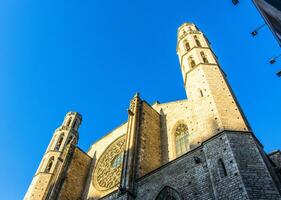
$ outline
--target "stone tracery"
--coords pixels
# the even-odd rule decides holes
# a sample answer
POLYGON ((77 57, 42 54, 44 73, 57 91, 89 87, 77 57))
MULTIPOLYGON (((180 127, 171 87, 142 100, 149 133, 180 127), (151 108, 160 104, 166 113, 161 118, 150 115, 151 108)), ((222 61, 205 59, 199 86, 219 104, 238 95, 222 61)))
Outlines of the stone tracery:
POLYGON ((122 165, 117 166, 113 167, 112 164, 116 158, 117 157, 123 154, 123 153, 125 146, 125 136, 122 136, 113 142, 105 151, 101 156, 98 162, 93 176, 94 180, 94 186, 99 190, 107 190, 112 188, 116 186, 120 181, 122 166, 122 165))

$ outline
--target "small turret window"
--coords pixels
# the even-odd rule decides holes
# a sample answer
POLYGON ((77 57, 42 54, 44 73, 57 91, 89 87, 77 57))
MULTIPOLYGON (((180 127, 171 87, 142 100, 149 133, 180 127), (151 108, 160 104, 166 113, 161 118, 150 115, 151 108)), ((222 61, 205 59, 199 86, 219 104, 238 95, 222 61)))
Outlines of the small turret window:
POLYGON ((66 126, 70 126, 71 120, 72 122, 72 117, 70 117, 67 122, 66 126))
POLYGON ((209 63, 208 58, 207 60, 206 54, 202 51, 201 50, 200 54, 204 63, 209 63))
POLYGON ((46 173, 50 173, 51 170, 53 165, 54 159, 54 157, 51 157, 46 167, 45 171, 46 173))
POLYGON ((74 136, 70 136, 68 139, 67 144, 68 144, 72 141, 73 137, 74 136))
POLYGON ((189 51, 190 50, 190 46, 189 42, 185 41, 185 47, 186 51, 189 51))
POLYGON ((195 41, 197 46, 200 47, 202 46, 197 36, 195 34, 194 39, 195 41))
POLYGON ((76 128, 77 120, 75 120, 73 124, 73 128, 75 129, 76 128))
POLYGON ((56 151, 60 151, 59 150, 64 138, 64 134, 60 135, 60 136, 56 145, 55 148, 56 151))
POLYGON ((175 132, 175 140, 176 152, 176 156, 179 156, 187 152, 189 143, 188 142, 188 130, 187 125, 183 124, 179 124, 176 129, 175 132))
POLYGON ((190 67, 193 68, 194 68, 196 64, 192 56, 188 58, 188 62, 190 67))

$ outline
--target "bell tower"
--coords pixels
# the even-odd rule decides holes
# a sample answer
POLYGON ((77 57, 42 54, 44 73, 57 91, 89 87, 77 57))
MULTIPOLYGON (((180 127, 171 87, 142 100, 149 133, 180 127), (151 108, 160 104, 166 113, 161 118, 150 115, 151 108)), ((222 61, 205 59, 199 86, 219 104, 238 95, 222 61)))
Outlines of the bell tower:
POLYGON ((224 130, 241 131, 250 131, 250 128, 226 79, 226 75, 221 69, 217 59, 211 48, 208 40, 202 32, 193 23, 185 23, 178 28, 177 51, 184 82, 184 86, 188 98, 192 105, 192 113, 193 119, 189 120, 193 122, 192 127, 193 131, 198 136, 190 138, 195 146, 219 132, 224 130))
POLYGON ((65 117, 64 121, 60 127, 56 129, 40 164, 38 168, 26 194, 24 200, 39 200, 48 199, 50 195, 53 188, 55 188, 55 184, 59 181, 57 181, 62 170, 62 166, 67 153, 68 153, 68 146, 72 145, 76 146, 79 137, 78 133, 78 129, 82 121, 82 118, 80 114, 76 112, 69 112, 65 117))

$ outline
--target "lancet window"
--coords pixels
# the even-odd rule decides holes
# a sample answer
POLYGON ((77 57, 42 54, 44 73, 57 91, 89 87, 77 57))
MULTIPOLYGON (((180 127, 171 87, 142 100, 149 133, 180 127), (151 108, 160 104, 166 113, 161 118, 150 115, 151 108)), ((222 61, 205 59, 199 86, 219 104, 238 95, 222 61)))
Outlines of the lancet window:
POLYGON ((192 56, 191 55, 188 59, 189 66, 192 68, 194 68, 196 64, 192 56))
POLYGON ((179 124, 176 129, 175 132, 175 139, 176 155, 177 157, 187 152, 189 148, 188 133, 188 128, 186 124, 179 124))
POLYGON ((55 147, 55 150, 58 151, 59 151, 60 148, 64 138, 64 134, 61 134, 55 147))
POLYGON ((197 46, 199 47, 203 47, 202 46, 197 36, 195 34, 194 39, 195 41, 197 46))
POLYGON ((200 54, 204 63, 209 63, 209 62, 206 55, 202 50, 200 53, 200 54))
POLYGON ((53 165, 54 159, 54 157, 52 157, 50 158, 45 170, 46 173, 50 173, 51 170, 53 165))
POLYGON ((182 199, 179 194, 176 190, 170 187, 167 186, 163 188, 159 193, 155 199, 156 200, 180 200, 182 199))

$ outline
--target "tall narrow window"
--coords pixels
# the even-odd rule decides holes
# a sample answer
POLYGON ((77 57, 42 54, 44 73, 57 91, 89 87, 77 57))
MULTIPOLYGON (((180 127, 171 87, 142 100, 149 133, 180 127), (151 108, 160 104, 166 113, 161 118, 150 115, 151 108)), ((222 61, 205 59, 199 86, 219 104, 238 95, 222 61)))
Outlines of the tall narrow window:
POLYGON ((60 136, 56 145, 55 148, 56 151, 60 151, 59 150, 64 138, 64 134, 60 135, 60 136))
POLYGON ((188 148, 189 143, 188 138, 188 129, 186 125, 184 124, 179 124, 176 129, 175 132, 175 142, 176 152, 176 156, 179 156, 187 152, 189 148, 188 148))
POLYGON ((218 161, 218 168, 220 176, 221 177, 226 177, 227 176, 227 172, 223 159, 220 158, 218 161))
POLYGON ((190 50, 190 46, 189 42, 185 41, 185 45, 186 51, 189 51, 190 50))
POLYGON ((75 120, 73 124, 73 128, 75 129, 77 122, 77 120, 75 120))
POLYGON ((195 41, 197 46, 200 47, 202 46, 197 36, 195 34, 194 39, 195 41))
POLYGON ((192 56, 188 58, 188 62, 190 67, 192 68, 196 67, 194 66, 196 65, 194 60, 192 56))
POLYGON ((67 122, 66 126, 70 126, 71 120, 72 122, 72 117, 70 117, 67 122))
POLYGON ((209 62, 204 52, 202 51, 201 50, 200 54, 204 63, 209 63, 209 62))
POLYGON ((48 173, 51 171, 53 164, 54 161, 54 157, 51 157, 46 167, 45 172, 48 173))
POLYGON ((70 136, 68 139, 67 144, 68 144, 72 141, 73 137, 74 136, 70 136))

